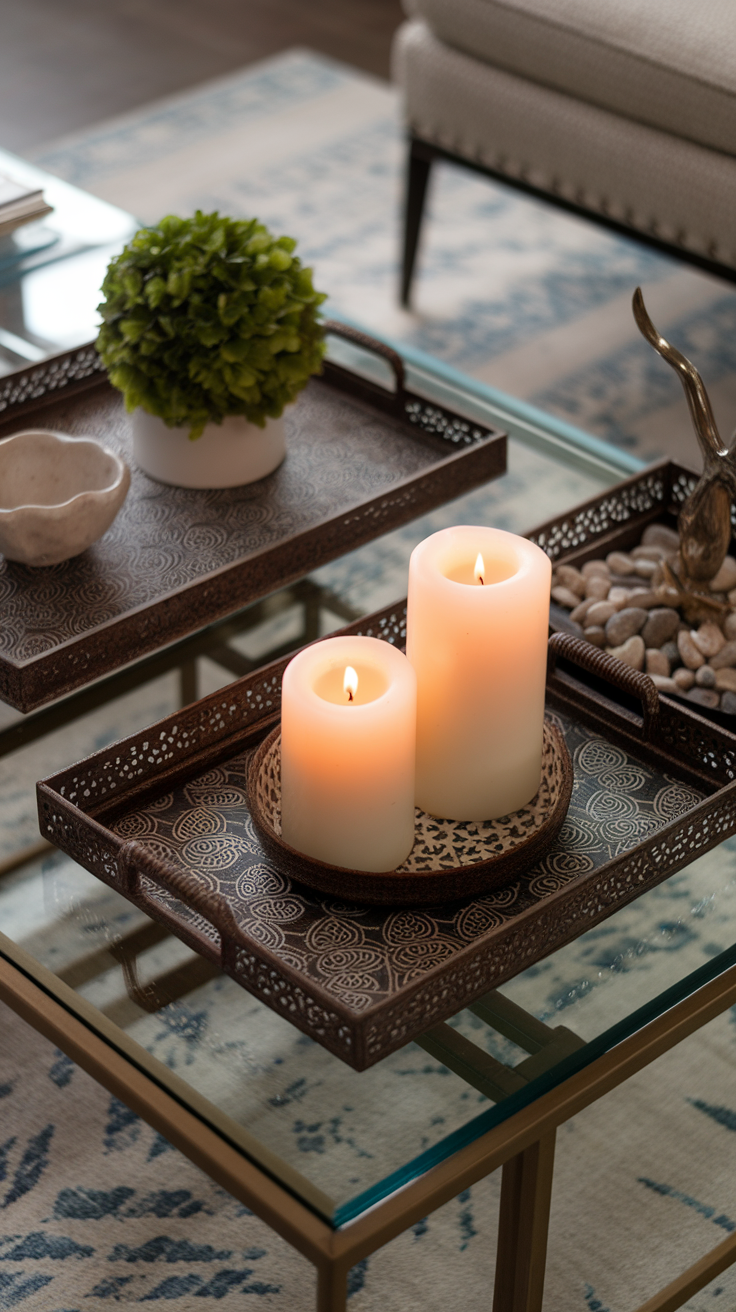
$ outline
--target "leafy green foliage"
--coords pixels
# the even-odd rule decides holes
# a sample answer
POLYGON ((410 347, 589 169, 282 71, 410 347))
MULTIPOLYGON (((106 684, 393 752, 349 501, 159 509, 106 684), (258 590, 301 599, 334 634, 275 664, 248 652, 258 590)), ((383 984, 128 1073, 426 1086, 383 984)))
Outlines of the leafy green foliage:
POLYGON ((313 289, 311 273, 293 253, 296 242, 287 236, 276 239, 257 220, 234 220, 198 211, 192 219, 167 216, 155 227, 140 230, 121 254, 110 262, 102 287, 104 301, 98 308, 104 320, 96 344, 114 386, 123 392, 129 412, 140 406, 172 426, 190 426, 190 438, 199 437, 208 422, 220 423, 225 416, 238 413, 263 428, 268 417, 277 417, 320 368, 324 349, 317 308, 327 298, 313 289))

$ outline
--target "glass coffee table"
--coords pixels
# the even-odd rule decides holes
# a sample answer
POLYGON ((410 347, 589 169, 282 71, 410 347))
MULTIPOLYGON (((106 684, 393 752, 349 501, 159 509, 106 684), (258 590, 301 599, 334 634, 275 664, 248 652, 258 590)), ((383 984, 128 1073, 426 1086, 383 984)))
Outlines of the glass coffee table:
MULTIPOLYGON (((489 522, 521 533, 620 480, 634 462, 556 421, 484 388, 417 353, 407 352, 409 383, 418 393, 511 434, 506 476, 310 573, 292 585, 205 631, 194 628, 188 644, 148 657, 142 667, 29 716, 6 710, 0 750, 12 764, 15 800, 0 823, 0 996, 315 1264, 318 1312, 344 1310, 350 1267, 492 1170, 503 1169, 494 1312, 537 1312, 541 1308, 556 1128, 736 1001, 736 921, 718 848, 606 920, 607 942, 626 942, 624 955, 608 956, 599 927, 363 1072, 352 1070, 62 853, 35 850, 34 780, 148 723, 286 650, 405 595, 409 552, 426 534, 449 523, 489 522), (661 949, 685 930, 690 916, 710 918, 710 937, 696 958, 661 949), (678 923, 660 923, 668 885, 676 885, 682 909, 678 923), (10 828, 27 846, 22 856, 8 850, 10 828)), ((675 1308, 736 1257, 736 1239, 729 1240, 645 1307, 675 1308)), ((344 363, 373 377, 383 367, 344 342, 331 348, 344 363)), ((407 913, 400 932, 421 939, 421 916, 407 913)))

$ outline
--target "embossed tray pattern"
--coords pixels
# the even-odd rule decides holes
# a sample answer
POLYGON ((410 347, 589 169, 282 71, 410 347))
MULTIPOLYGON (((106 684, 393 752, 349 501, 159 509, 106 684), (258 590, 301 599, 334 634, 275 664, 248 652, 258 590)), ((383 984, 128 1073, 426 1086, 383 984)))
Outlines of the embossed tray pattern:
MULTIPOLYGON (((245 778, 248 758, 278 719, 282 660, 38 785, 41 833, 221 967, 244 987, 358 1070, 363 1069, 575 937, 736 830, 736 737, 678 705, 659 703, 651 681, 567 634, 555 636, 547 705, 563 730, 574 764, 575 782, 566 822, 549 853, 506 888, 475 899, 423 910, 366 908, 310 892, 281 873, 265 858, 248 810, 245 778), (631 696, 639 699, 643 717, 632 708, 631 696)), ((345 629, 401 644, 405 636, 405 608, 399 604, 345 629)))
MULTIPOLYGON (((396 390, 391 392, 328 360, 322 378, 313 379, 287 414, 287 461, 270 476, 252 485, 215 492, 163 486, 132 466, 132 489, 110 531, 77 559, 41 570, 0 559, 0 698, 22 711, 30 710, 227 615, 351 549, 506 471, 505 437, 405 390, 402 362, 394 351, 336 323, 328 329, 386 357, 394 370, 396 390)), ((40 427, 96 436, 130 461, 130 421, 119 393, 109 385, 93 348, 86 347, 9 376, 0 389, 0 439, 23 428, 40 427)))

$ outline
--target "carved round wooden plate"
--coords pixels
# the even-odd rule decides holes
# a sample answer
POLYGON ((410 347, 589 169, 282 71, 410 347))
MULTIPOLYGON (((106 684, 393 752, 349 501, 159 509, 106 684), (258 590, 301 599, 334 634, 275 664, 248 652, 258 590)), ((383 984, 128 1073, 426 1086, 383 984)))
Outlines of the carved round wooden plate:
POLYGON ((408 858, 397 870, 383 873, 363 872, 322 863, 293 849, 281 838, 280 751, 280 727, 272 731, 253 755, 248 774, 249 807, 265 852, 284 873, 308 887, 355 902, 390 905, 428 905, 469 898, 508 883, 535 864, 552 845, 565 819, 572 791, 573 768, 561 731, 547 719, 544 728, 542 778, 538 793, 524 809, 491 822, 460 822, 440 820, 417 809, 415 813, 415 844, 408 858))

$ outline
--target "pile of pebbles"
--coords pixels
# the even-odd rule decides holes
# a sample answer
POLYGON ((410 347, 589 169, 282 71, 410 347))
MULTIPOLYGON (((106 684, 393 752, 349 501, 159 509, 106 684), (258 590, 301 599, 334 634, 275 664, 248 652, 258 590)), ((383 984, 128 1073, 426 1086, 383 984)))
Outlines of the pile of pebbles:
POLYGON ((728 555, 715 576, 701 590, 723 605, 693 627, 681 615, 678 591, 666 581, 664 561, 675 566, 679 543, 678 533, 664 525, 652 524, 645 529, 639 546, 627 552, 613 551, 603 559, 589 561, 579 567, 561 564, 552 572, 552 601, 570 612, 568 628, 627 664, 650 675, 659 690, 683 697, 701 707, 736 715, 736 559, 728 555))

